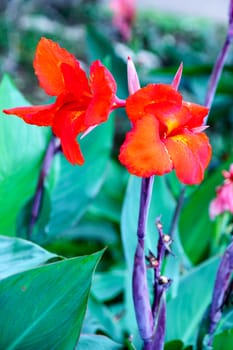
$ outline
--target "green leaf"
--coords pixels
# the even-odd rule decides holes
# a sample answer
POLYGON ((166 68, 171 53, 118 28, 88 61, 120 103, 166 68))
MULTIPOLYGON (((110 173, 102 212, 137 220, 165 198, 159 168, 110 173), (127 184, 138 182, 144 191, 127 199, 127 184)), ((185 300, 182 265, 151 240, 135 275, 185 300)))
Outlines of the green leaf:
POLYGON ((22 349, 26 350, 37 349, 43 350, 52 349, 57 350, 74 349, 80 333, 85 312, 92 279, 92 275, 101 256, 102 252, 91 255, 75 258, 54 263, 17 274, 0 281, 0 303, 1 307, 0 324, 1 329, 0 346, 1 349, 11 350, 22 349), (20 310, 18 316, 16 310, 20 310))
POLYGON ((94 319, 95 320, 95 324, 97 324, 97 330, 99 330, 111 337, 113 340, 120 341, 122 340, 122 330, 120 326, 120 323, 114 315, 106 305, 102 303, 97 300, 91 295, 89 299, 88 307, 88 311, 90 315, 92 320, 94 319))
POLYGON ((100 216, 110 221, 115 222, 119 225, 121 214, 121 210, 123 199, 128 177, 128 174, 124 168, 114 161, 110 161, 107 168, 106 179, 99 193, 89 208, 89 212, 97 216, 100 216))
POLYGON ((0 280, 14 274, 33 268, 46 263, 53 259, 59 259, 59 257, 45 250, 39 246, 25 240, 19 238, 15 238, 0 236, 0 280))
POLYGON ((179 228, 181 241, 188 256, 193 263, 196 264, 205 258, 208 253, 214 233, 213 231, 214 225, 210 220, 209 213, 209 206, 211 201, 215 196, 215 190, 217 186, 221 184, 223 180, 222 173, 222 169, 228 169, 230 162, 229 160, 218 167, 216 171, 198 187, 198 189, 189 197, 187 202, 184 206, 180 217, 179 228), (199 210, 201 205, 201 211, 199 210))
MULTIPOLYGON (((48 136, 48 129, 25 124, 20 118, 12 116, 8 116, 0 112, 0 198, 4 199, 4 205, 0 205, 0 233, 12 236, 16 235, 16 221, 19 211, 29 198, 33 195, 38 177, 41 160, 47 144, 48 136)), ((0 85, 0 110, 24 105, 28 105, 28 103, 15 87, 6 75, 0 85)))
POLYGON ((81 335, 78 345, 76 349, 77 350, 94 350, 92 349, 99 350, 118 350, 123 349, 123 346, 114 342, 110 339, 105 336, 99 335, 94 335, 84 334, 86 335, 81 335))
POLYGON ((165 346, 164 350, 181 350, 183 349, 183 345, 184 345, 182 341, 178 340, 173 340, 175 341, 167 342, 165 345, 165 346))
POLYGON ((233 338, 233 329, 226 331, 214 337, 213 348, 215 350, 232 350, 233 338))
POLYGON ((123 290, 125 275, 124 271, 120 270, 113 270, 107 272, 95 274, 93 287, 92 289, 92 293, 98 301, 104 302, 112 299, 118 296, 123 290))
POLYGON ((197 332, 199 324, 207 307, 211 300, 215 277, 219 261, 219 258, 213 258, 193 269, 185 276, 180 280, 177 297, 170 300, 167 304, 167 325, 166 336, 169 341, 176 339, 182 340, 185 344, 193 342, 197 332))
POLYGON ((67 160, 61 155, 61 172, 57 184, 52 192, 52 210, 50 220, 48 226, 45 228, 49 238, 63 236, 67 236, 67 232, 75 225, 85 212, 90 202, 97 194, 105 178, 105 173, 109 158, 112 145, 114 121, 112 117, 110 117, 109 121, 99 126, 88 135, 81 141, 81 147, 86 160, 84 166, 73 166, 67 162, 67 160))

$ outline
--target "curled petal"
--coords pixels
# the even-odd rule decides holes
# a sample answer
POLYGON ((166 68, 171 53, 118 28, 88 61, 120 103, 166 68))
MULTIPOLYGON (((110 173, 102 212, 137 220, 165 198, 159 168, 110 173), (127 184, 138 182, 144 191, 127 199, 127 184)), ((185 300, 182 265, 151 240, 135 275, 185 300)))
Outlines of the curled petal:
POLYGON ((163 84, 150 84, 145 87, 137 91, 132 95, 129 96, 126 101, 126 108, 127 114, 130 120, 134 122, 143 117, 144 113, 148 111, 148 107, 149 109, 151 105, 155 110, 160 112, 160 114, 164 113, 169 114, 176 111, 181 107, 182 103, 182 96, 173 88, 169 85, 163 84))
POLYGON ((206 107, 196 104, 188 102, 183 102, 183 106, 187 108, 189 110, 190 114, 190 119, 187 124, 187 127, 190 129, 202 126, 204 124, 204 120, 207 115, 208 115, 209 109, 206 107))
POLYGON ((4 113, 11 115, 15 115, 23 119, 26 123, 34 125, 43 126, 51 126, 53 122, 54 114, 54 104, 50 105, 45 105, 39 106, 11 108, 12 109, 3 110, 4 113))
POLYGON ((171 110, 168 108, 168 104, 164 102, 162 102, 158 104, 152 104, 145 108, 145 110, 149 113, 153 114, 158 120, 160 124, 164 128, 161 128, 161 132, 163 130, 166 135, 173 134, 177 132, 177 129, 179 129, 185 125, 190 120, 191 114, 188 109, 184 106, 173 106, 171 110))
POLYGON ((66 50, 62 48, 56 43, 49 39, 45 38, 41 38, 38 44, 36 51, 34 62, 34 66, 35 72, 38 77, 39 82, 41 87, 45 90, 47 94, 54 96, 58 95, 64 91, 64 84, 63 75, 61 69, 61 64, 65 63, 75 68, 77 64, 76 58, 66 50))
POLYGON ((111 73, 104 67, 100 61, 96 61, 91 64, 90 70, 90 84, 93 96, 92 100, 86 112, 85 123, 89 126, 95 125, 100 123, 106 121, 110 112, 112 108, 116 92, 116 83, 111 73))
POLYGON ((183 134, 177 135, 167 138, 164 142, 172 159, 177 176, 181 182, 191 185, 200 183, 204 177, 204 171, 209 163, 211 156, 211 147, 209 143, 208 138, 204 133, 194 134, 186 130, 183 134))
POLYGON ((167 173, 172 170, 173 166, 172 162, 166 148, 160 139, 159 132, 159 125, 157 120, 153 116, 147 115, 135 123, 132 130, 126 135, 126 138, 120 150, 119 160, 128 170, 132 174, 143 177, 148 177, 154 175, 161 175, 167 173))

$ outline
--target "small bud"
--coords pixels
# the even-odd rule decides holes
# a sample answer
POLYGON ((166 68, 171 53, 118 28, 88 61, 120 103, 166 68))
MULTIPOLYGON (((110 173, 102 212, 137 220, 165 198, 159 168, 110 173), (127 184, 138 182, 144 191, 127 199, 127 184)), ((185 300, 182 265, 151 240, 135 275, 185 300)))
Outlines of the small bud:
POLYGON ((165 276, 160 276, 159 280, 159 284, 163 284, 161 285, 168 284, 169 283, 169 279, 165 276))
POLYGON ((136 69, 134 64, 131 58, 129 56, 128 59, 127 69, 128 85, 128 89, 130 94, 134 94, 136 91, 140 89, 140 84, 136 69))
POLYGON ((170 235, 164 234, 163 238, 163 242, 166 244, 170 244, 171 243, 171 239, 170 235))
POLYGON ((172 84, 171 84, 174 89, 178 90, 182 74, 183 68, 183 63, 181 63, 178 69, 172 82, 172 84))

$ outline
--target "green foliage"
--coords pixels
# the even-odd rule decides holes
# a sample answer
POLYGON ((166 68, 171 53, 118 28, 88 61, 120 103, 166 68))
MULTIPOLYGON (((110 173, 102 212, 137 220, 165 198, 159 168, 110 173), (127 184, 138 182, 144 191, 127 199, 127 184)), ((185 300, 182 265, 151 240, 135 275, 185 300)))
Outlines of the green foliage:
POLYGON ((14 86, 9 78, 5 76, 2 81, 0 86, 0 198, 4 199, 4 205, 0 205, 0 233, 12 236, 16 236, 16 226, 17 216, 21 208, 34 193, 42 158, 44 154, 46 146, 48 142, 48 130, 45 128, 40 128, 28 125, 18 118, 4 115, 1 110, 17 106, 28 105, 28 103, 14 86))
MULTIPOLYGON (((18 118, 0 113, 0 233, 7 236, 0 236, 0 324, 1 330, 0 349, 98 350, 141 349, 142 345, 138 335, 132 299, 131 282, 136 239, 141 179, 129 175, 116 159, 128 124, 124 111, 116 111, 104 125, 99 126, 79 142, 86 161, 83 167, 71 166, 61 154, 56 155, 44 185, 41 206, 31 239, 49 249, 13 236, 26 237, 31 216, 32 204, 44 154, 51 135, 49 130, 28 125, 18 118), (97 273, 93 275, 102 253, 91 253, 108 246, 97 273)), ((141 16, 133 29, 135 36, 127 45, 118 45, 112 40, 109 19, 99 23, 100 12, 89 0, 87 13, 81 8, 70 12, 51 4, 52 15, 57 14, 63 19, 70 20, 69 25, 51 22, 37 32, 34 28, 24 29, 23 37, 17 50, 20 54, 18 81, 34 100, 42 98, 32 86, 31 78, 26 81, 23 65, 30 63, 31 68, 32 51, 40 34, 55 38, 85 61, 100 59, 108 66, 117 82, 117 95, 121 98, 128 97, 126 61, 128 54, 132 55, 137 67, 142 85, 153 82, 170 83, 180 62, 184 61, 184 71, 180 89, 188 99, 202 104, 204 100, 209 76, 219 48, 223 28, 184 18, 147 14, 141 16), (88 27, 73 26, 74 17, 88 22, 88 27)), ((167 294, 167 326, 165 350, 191 350, 202 348, 202 341, 207 331, 204 320, 208 323, 208 310, 220 253, 224 250, 226 242, 216 239, 217 224, 209 219, 208 209, 216 188, 222 181, 222 169, 228 169, 232 159, 232 106, 233 72, 230 58, 221 79, 210 115, 208 131, 213 148, 213 160, 204 182, 199 186, 187 187, 178 227, 175 231, 172 249, 174 256, 169 256, 162 268, 164 275, 172 279, 172 285, 167 294), (196 347, 198 333, 200 341, 196 347)), ((155 220, 160 216, 165 234, 169 233, 174 212, 180 195, 181 187, 174 172, 163 177, 155 177, 147 230, 146 251, 156 253, 157 235, 155 220)), ((233 341, 233 327, 232 306, 225 310, 215 333, 213 350, 231 350, 233 341)), ((0 84, 0 109, 29 104, 6 75, 0 84)), ((5 37, 10 29, 3 27, 0 35, 1 47, 6 48, 5 37)), ((148 279, 152 290, 152 271, 148 269, 148 279)), ((228 229, 231 233, 231 221, 228 229)))
POLYGON ((79 257, 68 260, 53 262, 55 256, 45 251, 39 247, 31 243, 22 240, 11 238, 1 237, 0 248, 8 258, 7 262, 10 268, 16 262, 15 268, 11 268, 9 274, 0 280, 0 302, 1 308, 0 323, 2 331, 0 342, 0 348, 7 349, 73 349, 79 337, 87 305, 87 301, 90 289, 93 272, 103 252, 87 256, 79 257), (17 254, 17 258, 12 252, 13 249, 17 254), (32 264, 29 269, 29 262, 32 264), (43 266, 39 265, 47 264, 43 266))

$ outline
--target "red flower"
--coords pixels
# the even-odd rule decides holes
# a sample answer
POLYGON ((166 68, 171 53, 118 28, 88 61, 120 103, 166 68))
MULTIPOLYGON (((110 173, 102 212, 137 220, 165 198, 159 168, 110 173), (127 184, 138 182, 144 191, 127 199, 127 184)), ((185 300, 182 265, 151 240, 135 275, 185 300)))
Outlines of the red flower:
POLYGON ((48 105, 14 108, 3 111, 7 114, 14 114, 21 118, 27 123, 42 126, 51 126, 53 132, 60 139, 63 152, 67 159, 73 164, 83 164, 84 160, 79 146, 76 140, 77 135, 85 131, 90 127, 100 123, 106 121, 111 110, 117 106, 116 89, 116 83, 110 72, 102 65, 100 61, 95 61, 90 68, 90 76, 89 80, 75 57, 56 43, 46 38, 42 38, 37 47, 34 62, 34 68, 41 87, 50 95, 57 96, 55 103, 48 105))
POLYGON ((162 175, 169 172, 174 168, 180 181, 186 184, 196 184, 201 182, 204 176, 204 171, 208 165, 211 157, 211 147, 207 137, 202 131, 206 128, 203 126, 204 118, 208 113, 208 109, 199 105, 183 101, 181 95, 176 91, 175 86, 179 83, 175 81, 174 86, 162 84, 151 84, 137 91, 126 99, 126 111, 128 116, 132 123, 132 130, 128 132, 125 140, 120 150, 119 158, 122 164, 125 165, 129 172, 140 177, 149 177, 153 175, 162 175))
POLYGON ((223 171, 224 180, 223 184, 216 189, 216 198, 211 202, 209 210, 210 215, 211 219, 213 219, 218 215, 225 212, 229 212, 233 214, 233 164, 232 164, 229 171, 223 171))

